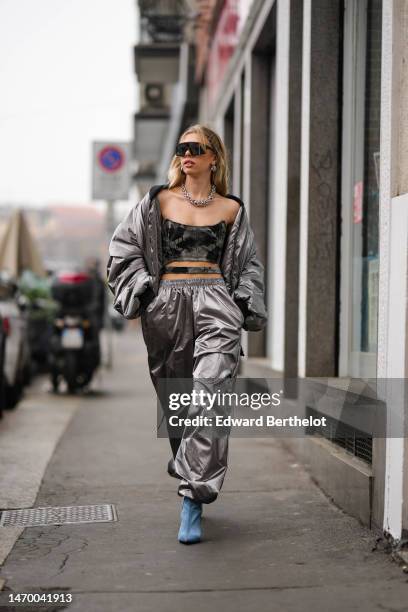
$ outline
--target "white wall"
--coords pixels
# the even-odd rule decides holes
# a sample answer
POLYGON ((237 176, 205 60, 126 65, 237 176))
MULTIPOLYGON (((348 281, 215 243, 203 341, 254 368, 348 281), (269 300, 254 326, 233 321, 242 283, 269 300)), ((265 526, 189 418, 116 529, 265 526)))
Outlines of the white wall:
POLYGON ((308 242, 308 217, 309 195, 309 155, 310 133, 310 80, 311 58, 311 0, 304 0, 303 13, 303 42, 302 65, 302 89, 301 164, 300 227, 299 272, 299 317, 298 340, 298 375, 303 378, 306 374, 307 318, 307 264, 308 242))
POLYGON ((277 29, 275 86, 273 106, 274 107, 273 126, 274 139, 273 148, 273 168, 271 168, 272 186, 270 217, 268 264, 267 268, 268 278, 268 300, 269 322, 267 338, 267 355, 274 370, 283 371, 284 367, 285 304, 286 244, 287 200, 288 113, 289 69, 289 44, 290 4, 289 0, 279 0, 277 4, 277 29))
POLYGON ((382 68, 380 167, 380 257, 379 290, 378 353, 378 376, 383 398, 387 403, 387 425, 383 529, 396 540, 400 539, 402 532, 403 503, 408 504, 403 494, 404 468, 408 470, 408 463, 404 458, 404 437, 395 436, 396 425, 403 424, 406 418, 404 397, 395 392, 398 380, 404 380, 407 376, 407 360, 408 234, 408 193, 401 193, 406 169, 402 163, 407 157, 405 153, 405 139, 400 137, 402 129, 408 127, 400 121, 405 117, 407 90, 405 84, 407 77, 407 58, 403 56, 406 51, 406 23, 408 19, 406 4, 396 0, 383 0, 382 68))

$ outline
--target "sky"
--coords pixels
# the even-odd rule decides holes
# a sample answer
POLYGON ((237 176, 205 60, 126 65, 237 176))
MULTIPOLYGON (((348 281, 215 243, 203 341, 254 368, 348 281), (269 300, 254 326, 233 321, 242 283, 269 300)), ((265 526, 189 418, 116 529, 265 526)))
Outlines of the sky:
POLYGON ((132 117, 136 107, 136 79, 133 69, 133 49, 137 36, 136 0, 0 0, 0 204, 45 205, 53 203, 80 204, 91 202, 91 143, 95 140, 132 140, 132 117))

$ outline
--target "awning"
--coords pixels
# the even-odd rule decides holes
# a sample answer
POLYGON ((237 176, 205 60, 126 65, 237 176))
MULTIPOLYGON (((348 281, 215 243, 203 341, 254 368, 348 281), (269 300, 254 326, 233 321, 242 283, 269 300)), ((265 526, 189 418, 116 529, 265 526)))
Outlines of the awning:
POLYGON ((12 215, 3 237, 0 243, 0 270, 9 270, 9 273, 17 279, 23 270, 27 269, 42 277, 46 277, 46 271, 43 264, 41 255, 36 243, 30 232, 28 224, 22 211, 18 208, 12 215))

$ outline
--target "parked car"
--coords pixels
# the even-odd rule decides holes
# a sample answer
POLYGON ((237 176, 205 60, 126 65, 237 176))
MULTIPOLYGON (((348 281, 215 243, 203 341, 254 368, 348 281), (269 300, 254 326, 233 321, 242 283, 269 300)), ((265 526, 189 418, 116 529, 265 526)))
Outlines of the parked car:
POLYGON ((3 328, 6 337, 4 361, 4 391, 6 408, 14 408, 23 394, 24 386, 30 381, 31 373, 30 353, 28 339, 27 316, 26 318, 27 299, 23 296, 18 296, 17 285, 9 275, 2 271, 0 275, 0 314, 3 320, 3 328))
POLYGON ((3 323, 3 318, 0 314, 0 419, 3 415, 3 412, 5 408, 5 377, 4 373, 5 363, 5 354, 6 338, 7 338, 5 329, 3 323))

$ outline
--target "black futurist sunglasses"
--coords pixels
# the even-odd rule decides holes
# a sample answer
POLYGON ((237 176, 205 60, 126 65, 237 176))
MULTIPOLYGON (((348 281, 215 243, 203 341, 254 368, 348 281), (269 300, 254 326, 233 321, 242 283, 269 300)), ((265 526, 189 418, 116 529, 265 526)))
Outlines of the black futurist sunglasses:
POLYGON ((176 149, 175 155, 177 156, 184 157, 189 149, 191 156, 195 156, 204 155, 208 149, 213 151, 212 147, 208 145, 204 145, 198 142, 185 142, 177 144, 176 149))

